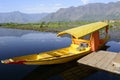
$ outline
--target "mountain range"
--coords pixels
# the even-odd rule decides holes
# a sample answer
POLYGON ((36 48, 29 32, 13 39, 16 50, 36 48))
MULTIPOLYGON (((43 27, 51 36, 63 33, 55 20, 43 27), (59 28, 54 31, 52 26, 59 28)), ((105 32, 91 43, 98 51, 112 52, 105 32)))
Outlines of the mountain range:
POLYGON ((9 22, 18 23, 23 23, 38 22, 44 21, 46 22, 61 21, 94 21, 107 20, 105 19, 109 20, 118 19, 116 20, 120 19, 120 1, 116 2, 104 3, 91 3, 84 5, 76 7, 62 8, 57 11, 53 13, 48 13, 34 14, 30 14, 22 13, 18 11, 5 13, 0 13, 0 23, 11 23, 9 22))
POLYGON ((47 15, 48 15, 48 13, 34 14, 30 14, 22 13, 18 11, 13 11, 15 12, 1 13, 0 14, 0 23, 29 23, 34 22, 32 23, 36 22, 40 22, 41 19, 47 15))
POLYGON ((114 19, 120 19, 120 1, 116 2, 111 2, 106 4, 104 3, 91 3, 81 6, 76 7, 62 8, 57 11, 58 12, 52 13, 43 18, 42 21, 93 21, 106 20, 107 18, 107 20, 111 19, 109 20, 114 19))

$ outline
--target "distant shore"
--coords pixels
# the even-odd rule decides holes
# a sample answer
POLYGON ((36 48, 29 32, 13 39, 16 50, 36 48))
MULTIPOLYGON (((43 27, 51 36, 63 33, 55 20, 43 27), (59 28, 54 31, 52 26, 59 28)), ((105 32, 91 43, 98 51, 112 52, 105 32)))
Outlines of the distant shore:
MULTIPOLYGON (((88 24, 93 22, 81 22, 75 21, 77 22, 48 22, 34 23, 28 23, 24 24, 16 23, 2 23, 1 22, 0 27, 7 28, 19 29, 26 30, 32 30, 46 32, 58 32, 71 28, 83 25, 88 24)), ((116 23, 111 23, 109 24, 116 27, 113 27, 113 29, 118 28, 116 29, 120 30, 120 22, 114 22, 116 23)))

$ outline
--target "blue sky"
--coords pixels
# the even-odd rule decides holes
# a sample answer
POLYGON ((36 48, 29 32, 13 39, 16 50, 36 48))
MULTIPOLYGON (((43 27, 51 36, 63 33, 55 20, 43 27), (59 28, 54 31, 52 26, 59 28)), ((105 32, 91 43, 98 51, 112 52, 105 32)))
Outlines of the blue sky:
POLYGON ((104 3, 113 2, 120 1, 120 0, 0 0, 0 12, 6 12, 19 11, 25 13, 40 13, 47 12, 49 13, 54 12, 61 8, 66 8, 71 6, 75 6, 75 7, 83 5, 90 3, 104 3))

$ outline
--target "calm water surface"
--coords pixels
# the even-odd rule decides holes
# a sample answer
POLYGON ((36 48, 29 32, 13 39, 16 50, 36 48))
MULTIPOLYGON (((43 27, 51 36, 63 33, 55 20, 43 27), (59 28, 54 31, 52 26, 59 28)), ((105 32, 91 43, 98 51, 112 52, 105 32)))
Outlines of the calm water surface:
MULTIPOLYGON (((23 56, 21 55, 32 54, 47 51, 56 49, 65 47, 70 45, 71 41, 70 38, 66 37, 60 38, 61 37, 56 37, 56 33, 42 32, 28 30, 24 30, 10 29, 0 28, 0 60, 17 56, 23 56)), ((73 73, 77 75, 74 75, 72 80, 80 80, 81 78, 77 76, 80 74, 75 73, 73 69, 72 71, 73 67, 75 69, 81 68, 74 62, 70 62, 72 63, 69 63, 61 65, 44 66, 40 66, 16 65, 9 65, 1 64, 0 62, 0 80, 41 80, 45 79, 50 80, 69 80, 67 79, 69 78, 64 75, 70 73, 73 71, 72 76, 73 74, 73 73)), ((109 79, 112 80, 117 80, 118 78, 118 76, 107 73, 108 72, 96 71, 92 70, 92 74, 83 79, 88 80, 94 79, 103 80, 109 79)), ((110 47, 106 49, 109 51, 118 52, 120 52, 120 37, 118 37, 118 35, 120 35, 119 30, 117 34, 117 35, 114 34, 114 37, 110 37, 112 38, 110 40, 106 45, 110 47), (115 36, 117 36, 116 38, 115 36)), ((113 35, 114 31, 109 34, 113 35)), ((83 73, 84 75, 84 70, 83 73)), ((70 74, 69 75, 70 77, 70 74)))

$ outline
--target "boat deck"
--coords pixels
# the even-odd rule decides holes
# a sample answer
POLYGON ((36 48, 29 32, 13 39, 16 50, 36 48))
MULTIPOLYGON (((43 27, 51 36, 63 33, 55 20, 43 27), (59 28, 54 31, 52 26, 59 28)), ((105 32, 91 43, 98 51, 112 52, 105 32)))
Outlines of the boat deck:
POLYGON ((120 53, 117 53, 105 51, 97 51, 99 52, 94 52, 90 54, 89 54, 86 56, 82 58, 77 61, 79 64, 83 64, 89 66, 102 70, 106 71, 120 75, 120 53))

